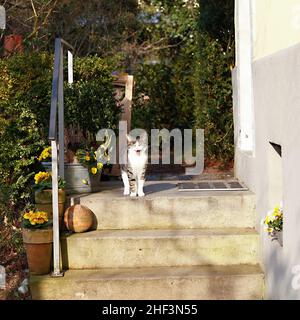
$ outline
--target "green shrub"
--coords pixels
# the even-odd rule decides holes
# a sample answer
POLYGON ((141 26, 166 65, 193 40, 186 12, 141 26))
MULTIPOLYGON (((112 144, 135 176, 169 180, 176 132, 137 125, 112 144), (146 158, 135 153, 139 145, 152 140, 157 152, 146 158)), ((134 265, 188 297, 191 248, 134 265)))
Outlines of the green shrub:
POLYGON ((154 65, 146 64, 141 64, 138 69, 135 76, 135 81, 136 83, 133 107, 132 124, 133 128, 142 128, 148 131, 155 128, 159 129, 164 128, 170 129, 176 124, 176 113, 175 90, 173 85, 170 80, 172 76, 172 69, 168 66, 164 64, 158 64, 154 65))
POLYGON ((1 124, 0 139, 1 143, 0 156, 0 185, 2 198, 2 202, 5 212, 2 212, 2 220, 5 213, 10 220, 15 221, 18 217, 18 208, 22 208, 30 199, 31 195, 31 191, 30 186, 33 178, 35 167, 37 166, 35 158, 37 154, 46 143, 45 127, 47 123, 46 118, 49 117, 49 106, 51 87, 51 82, 52 72, 50 67, 52 60, 51 56, 44 54, 35 54, 31 55, 17 55, 7 59, 0 60, 0 72, 1 76, 0 89, 0 112, 1 124))
POLYGON ((198 21, 199 40, 198 41, 199 45, 196 57, 198 62, 196 71, 197 75, 197 81, 195 87, 195 91, 196 105, 194 113, 195 119, 195 127, 205 129, 205 147, 206 159, 210 160, 213 159, 220 161, 225 165, 231 162, 234 154, 233 119, 232 88, 231 71, 234 64, 234 0, 215 0, 205 1, 200 0, 200 13, 198 21))
MULTIPOLYGON (((53 56, 46 53, 30 53, 32 54, 16 55, 0 61, 0 139, 1 143, 0 154, 0 202, 2 206, 0 210, 0 223, 6 215, 10 222, 16 222, 19 216, 19 212, 26 204, 32 200, 32 192, 33 174, 41 169, 36 159, 39 154, 48 143, 48 132, 51 92, 53 56)), ((115 103, 110 67, 99 57, 76 59, 74 63, 74 77, 75 83, 71 86, 66 85, 65 100, 65 124, 77 124, 85 131, 94 133, 103 127, 115 127, 120 111, 115 103)))
POLYGON ((196 61, 194 55, 198 51, 197 38, 197 23, 198 9, 191 4, 181 0, 167 1, 156 1, 142 2, 142 10, 143 16, 146 21, 142 23, 139 35, 139 41, 147 45, 149 51, 146 50, 134 74, 136 82, 135 95, 133 110, 133 124, 140 127, 153 128, 181 129, 188 128, 192 128, 194 123, 193 112, 195 104, 194 91, 196 61), (144 99, 145 95, 150 98, 146 102, 144 99), (149 23, 151 20, 157 22, 149 23))
POLYGON ((233 58, 233 51, 225 52, 218 41, 210 38, 207 34, 201 34, 201 40, 202 44, 199 54, 199 63, 197 67, 198 77, 198 84, 195 91, 196 105, 194 113, 195 121, 195 128, 201 128, 205 130, 205 155, 206 159, 210 160, 214 159, 220 161, 224 164, 229 163, 233 158, 234 153, 233 132, 233 116, 232 93, 231 69, 233 58))
POLYGON ((112 70, 103 59, 95 56, 93 57, 77 58, 74 62, 74 76, 75 82, 71 87, 66 83, 65 90, 65 120, 66 124, 78 124, 81 129, 86 133, 96 134, 100 128, 107 128, 116 129, 118 120, 120 115, 120 109, 117 107, 114 96, 114 89, 112 81, 112 70))
POLYGON ((145 64, 141 64, 137 70, 135 77, 136 85, 135 90, 133 110, 133 127, 140 127, 149 131, 152 127, 160 129, 165 128, 170 129, 179 128, 181 129, 193 127, 193 111, 195 102, 193 90, 193 71, 190 69, 189 60, 182 57, 176 60, 173 64, 161 63, 153 65, 145 64))

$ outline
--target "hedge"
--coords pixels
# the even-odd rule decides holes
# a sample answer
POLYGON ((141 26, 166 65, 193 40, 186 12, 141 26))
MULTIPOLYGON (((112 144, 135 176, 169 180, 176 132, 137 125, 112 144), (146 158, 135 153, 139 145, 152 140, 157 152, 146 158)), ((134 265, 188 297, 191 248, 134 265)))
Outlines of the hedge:
MULTIPOLYGON (((0 139, 1 143, 0 154, 0 195, 2 207, 0 214, 0 224, 5 215, 11 223, 18 220, 20 211, 31 199, 32 195, 31 188, 34 172, 40 169, 36 157, 48 142, 47 138, 50 109, 52 74, 53 56, 46 53, 31 53, 29 54, 17 55, 0 60, 0 75, 2 80, 0 84, 0 139)), ((111 67, 98 57, 75 58, 74 67, 74 75, 75 83, 70 87, 67 83, 65 89, 65 125, 77 123, 83 130, 93 134, 103 127, 116 128, 120 110, 115 103, 111 72, 111 67)))

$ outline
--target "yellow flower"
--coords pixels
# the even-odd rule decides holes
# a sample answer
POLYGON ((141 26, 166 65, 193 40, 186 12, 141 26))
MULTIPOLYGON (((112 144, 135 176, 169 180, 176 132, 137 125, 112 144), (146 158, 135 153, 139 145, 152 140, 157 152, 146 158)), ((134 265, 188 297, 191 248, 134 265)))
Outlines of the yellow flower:
POLYGON ((90 161, 90 156, 88 155, 86 155, 85 158, 86 161, 90 161))
POLYGON ((51 157, 51 147, 48 147, 44 149, 38 158, 39 161, 46 160, 46 159, 51 157))
POLYGON ((98 163, 97 164, 97 168, 98 170, 102 170, 103 166, 104 165, 100 162, 98 163))
POLYGON ((82 183, 86 185, 88 185, 88 181, 86 179, 82 179, 82 183))
POLYGON ((28 211, 30 212, 26 212, 23 216, 24 219, 29 220, 33 213, 33 211, 28 211))
POLYGON ((280 218, 284 216, 283 215, 281 212, 275 212, 274 215, 276 218, 280 218))
POLYGON ((28 214, 30 224, 32 225, 36 225, 37 224, 41 225, 47 222, 48 222, 48 215, 47 213, 42 211, 34 212, 31 211, 29 216, 28 214))
POLYGON ((50 178, 51 174, 48 172, 40 172, 36 174, 34 178, 35 180, 35 184, 39 184, 41 182, 46 180, 50 178))
POLYGON ((94 176, 97 172, 99 170, 95 167, 92 167, 94 168, 91 168, 91 172, 94 176))

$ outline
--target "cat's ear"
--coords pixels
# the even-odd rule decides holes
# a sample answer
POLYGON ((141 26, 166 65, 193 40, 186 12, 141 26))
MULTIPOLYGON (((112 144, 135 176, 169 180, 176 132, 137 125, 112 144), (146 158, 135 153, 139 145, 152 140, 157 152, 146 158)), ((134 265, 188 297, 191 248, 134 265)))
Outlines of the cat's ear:
POLYGON ((128 134, 126 134, 126 136, 128 143, 131 143, 133 141, 133 137, 128 134))

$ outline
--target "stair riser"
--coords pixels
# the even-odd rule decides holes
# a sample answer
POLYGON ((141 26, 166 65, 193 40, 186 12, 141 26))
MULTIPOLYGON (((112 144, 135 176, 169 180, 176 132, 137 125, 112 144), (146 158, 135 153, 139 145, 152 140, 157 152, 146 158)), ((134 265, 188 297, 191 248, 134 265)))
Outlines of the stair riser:
POLYGON ((80 203, 90 208, 96 215, 97 225, 97 229, 170 229, 199 228, 224 228, 228 227, 237 228, 251 228, 255 227, 255 199, 253 195, 249 194, 244 195, 212 196, 170 198, 154 198, 136 199, 120 198, 116 199, 96 198, 80 198, 80 203))
POLYGON ((164 266, 184 266, 207 265, 258 264, 257 252, 258 244, 258 235, 254 234, 249 235, 228 235, 224 236, 220 235, 199 236, 166 237, 158 238, 113 238, 80 238, 72 237, 62 240, 63 262, 64 266, 71 269, 83 269, 141 267, 164 266))
POLYGON ((263 287, 263 276, 259 274, 257 275, 248 275, 236 276, 232 275, 190 278, 167 278, 159 279, 113 280, 73 281, 65 281, 61 282, 60 279, 54 279, 31 283, 31 290, 33 299, 49 299, 58 300, 73 299, 77 300, 82 299, 109 300, 113 299, 126 300, 133 300, 137 299, 146 300, 171 300, 175 299, 182 300, 194 299, 209 300, 218 300, 227 299, 232 300, 236 299, 245 300, 258 300, 262 299, 263 287))

